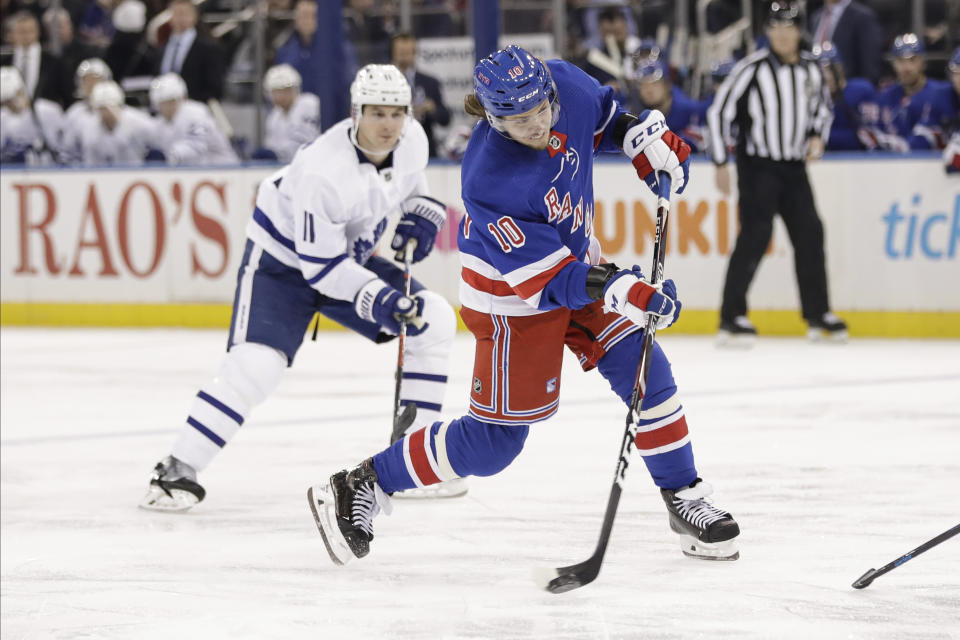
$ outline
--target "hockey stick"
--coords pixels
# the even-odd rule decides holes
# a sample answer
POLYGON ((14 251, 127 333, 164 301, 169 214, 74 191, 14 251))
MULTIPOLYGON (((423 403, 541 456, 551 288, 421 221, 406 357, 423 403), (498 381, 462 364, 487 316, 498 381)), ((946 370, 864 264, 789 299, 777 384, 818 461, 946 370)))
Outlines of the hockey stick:
MULTIPOLYGON (((393 407, 393 428, 391 434, 390 445, 402 438, 407 427, 412 423, 416 413, 416 406, 413 402, 405 407, 403 413, 398 415, 400 404, 400 392, 402 377, 407 326, 407 321, 404 317, 400 322, 400 331, 399 335, 397 365, 395 376, 395 391, 393 407)), ((408 299, 411 294, 411 277, 410 270, 415 240, 409 239, 403 249, 404 277, 403 275, 404 294, 408 299)))
POLYGON ((960 523, 945 532, 928 541, 879 569, 870 569, 850 585, 856 589, 862 589, 868 586, 877 578, 889 572, 929 549, 960 533, 960 523))
MULTIPOLYGON (((641 404, 645 394, 657 324, 651 316, 647 316, 643 347, 637 372, 614 478, 607 503, 598 543, 592 556, 578 564, 552 569, 539 568, 534 570, 534 579, 543 589, 556 594, 572 590, 592 582, 599 574, 614 522, 630 457, 638 427, 637 422, 641 404)), ((653 265, 649 283, 656 285, 662 281, 666 234, 670 205, 671 178, 667 172, 660 172, 658 176, 659 190, 656 231, 653 248, 653 265)))

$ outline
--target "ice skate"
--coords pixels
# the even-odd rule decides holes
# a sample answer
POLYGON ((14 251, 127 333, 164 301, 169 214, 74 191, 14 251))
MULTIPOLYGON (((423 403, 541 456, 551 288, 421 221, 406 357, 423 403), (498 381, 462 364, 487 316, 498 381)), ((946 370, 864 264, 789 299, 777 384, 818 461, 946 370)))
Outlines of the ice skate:
POLYGON ((730 320, 721 320, 716 342, 717 346, 737 348, 751 348, 755 343, 757 332, 755 327, 746 316, 742 315, 730 320))
POLYGON ((690 557, 711 560, 735 560, 739 558, 739 553, 736 543, 736 538, 739 534, 739 526, 730 514, 715 507, 707 498, 713 490, 711 485, 697 478, 691 485, 673 490, 661 489, 661 494, 666 504, 669 514, 670 529, 681 537, 681 548, 684 554, 690 557))
POLYGON ((206 490, 196 481, 196 472, 191 466, 172 456, 168 456, 156 465, 153 476, 150 481, 148 492, 140 502, 139 507, 144 509, 174 512, 187 510, 204 499, 206 490))
POLYGON ((808 330, 807 335, 808 339, 814 342, 826 342, 845 343, 848 339, 848 332, 846 323, 832 312, 827 312, 818 318, 808 320, 808 330))
POLYGON ((354 557, 361 558, 368 554, 373 537, 373 518, 382 511, 388 515, 392 512, 390 498, 377 483, 377 476, 372 459, 368 459, 349 472, 343 470, 331 476, 328 483, 310 487, 307 494, 311 509, 330 558, 335 564, 344 565, 354 557))

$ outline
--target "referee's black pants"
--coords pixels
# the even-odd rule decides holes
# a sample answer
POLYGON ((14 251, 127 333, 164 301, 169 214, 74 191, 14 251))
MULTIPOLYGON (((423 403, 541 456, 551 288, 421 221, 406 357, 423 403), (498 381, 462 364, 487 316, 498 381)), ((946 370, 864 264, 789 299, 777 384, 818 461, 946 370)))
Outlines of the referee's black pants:
POLYGON ((780 161, 742 156, 737 159, 740 230, 728 265, 721 309, 721 320, 729 321, 747 312, 746 294, 762 257, 771 239, 774 214, 779 213, 784 221, 794 250, 795 268, 800 294, 802 314, 806 320, 818 318, 829 310, 825 263, 823 226, 818 216, 804 163, 797 161, 780 161))

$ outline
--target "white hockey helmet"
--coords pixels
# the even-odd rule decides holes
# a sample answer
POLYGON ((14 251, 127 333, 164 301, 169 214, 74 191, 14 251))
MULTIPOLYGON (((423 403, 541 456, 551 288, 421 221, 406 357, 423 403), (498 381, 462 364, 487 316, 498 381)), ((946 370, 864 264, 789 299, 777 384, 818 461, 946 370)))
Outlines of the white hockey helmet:
POLYGON ((383 64, 370 64, 365 66, 358 71, 350 88, 351 106, 351 116, 353 123, 351 131, 351 138, 354 144, 358 146, 356 138, 357 130, 362 114, 363 106, 371 105, 399 106, 404 108, 409 117, 411 111, 412 93, 410 86, 402 72, 395 65, 383 64))
POLYGON ((187 97, 187 88, 182 78, 176 73, 170 72, 157 77, 152 80, 149 91, 150 101, 153 108, 156 109, 160 103, 172 100, 181 100, 187 97))
POLYGON ((271 67, 266 73, 263 81, 264 90, 268 93, 274 90, 288 88, 300 88, 302 83, 301 77, 295 68, 288 64, 282 64, 271 67))
POLYGON ((0 68, 0 102, 6 102, 15 98, 24 88, 24 83, 20 73, 14 66, 4 66, 0 68))
POLYGON ((112 73, 108 65, 101 58, 89 58, 82 61, 77 68, 75 76, 76 83, 79 84, 83 78, 89 75, 94 75, 98 77, 102 80, 112 80, 112 73))
POLYGON ((89 99, 90 107, 96 109, 102 107, 119 107, 123 105, 125 100, 124 92, 118 84, 112 81, 101 81, 94 86, 89 99))

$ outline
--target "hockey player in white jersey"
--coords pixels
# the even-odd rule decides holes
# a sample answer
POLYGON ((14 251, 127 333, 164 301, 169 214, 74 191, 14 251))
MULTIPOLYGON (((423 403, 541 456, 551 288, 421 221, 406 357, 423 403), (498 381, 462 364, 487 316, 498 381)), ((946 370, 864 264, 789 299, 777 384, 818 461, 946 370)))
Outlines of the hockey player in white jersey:
POLYGON ((208 107, 200 102, 187 99, 187 88, 181 77, 175 73, 168 73, 153 79, 150 88, 150 104, 157 112, 157 136, 167 163, 174 165, 221 165, 234 164, 240 162, 226 136, 218 127, 208 107))
POLYGON ((69 106, 65 113, 64 150, 67 160, 71 162, 82 160, 81 141, 82 135, 85 130, 96 123, 97 114, 90 104, 90 99, 93 89, 98 82, 112 80, 112 72, 106 63, 100 58, 89 58, 81 62, 77 69, 75 76, 76 87, 80 100, 69 106))
MULTIPOLYGON (((296 154, 292 163, 261 182, 238 275, 227 353, 216 378, 201 388, 169 456, 157 464, 141 508, 174 511, 189 509, 206 496, 196 477, 240 429, 252 409, 274 391, 286 367, 290 366, 316 311, 378 344, 388 342, 399 333, 402 320, 407 322, 403 377, 400 394, 400 405, 416 404, 418 411, 411 429, 423 428, 439 418, 447 380, 448 357, 456 330, 456 315, 447 300, 412 280, 410 298, 402 294, 404 273, 395 263, 373 254, 392 214, 401 213, 391 248, 413 246, 413 262, 427 257, 446 218, 446 206, 429 196, 424 173, 428 158, 427 138, 421 126, 410 117, 411 90, 404 76, 392 65, 368 65, 359 71, 351 87, 351 118, 341 121, 296 154)), ((446 495, 465 492, 463 484, 451 489, 446 495)))
POLYGON ((309 93, 301 93, 301 76, 291 65, 282 64, 270 68, 264 76, 264 88, 274 107, 266 117, 264 147, 275 154, 278 160, 285 163, 290 162, 298 148, 313 141, 319 134, 320 103, 318 97, 309 93))
POLYGON ((0 161, 35 165, 52 164, 59 162, 62 151, 64 123, 63 112, 58 104, 38 97, 32 104, 19 71, 14 66, 0 67, 0 161))
POLYGON ((140 109, 125 105, 125 97, 122 88, 113 81, 101 81, 93 87, 89 101, 95 117, 88 123, 81 134, 80 151, 84 165, 138 165, 143 163, 148 150, 154 147, 156 121, 140 109))

